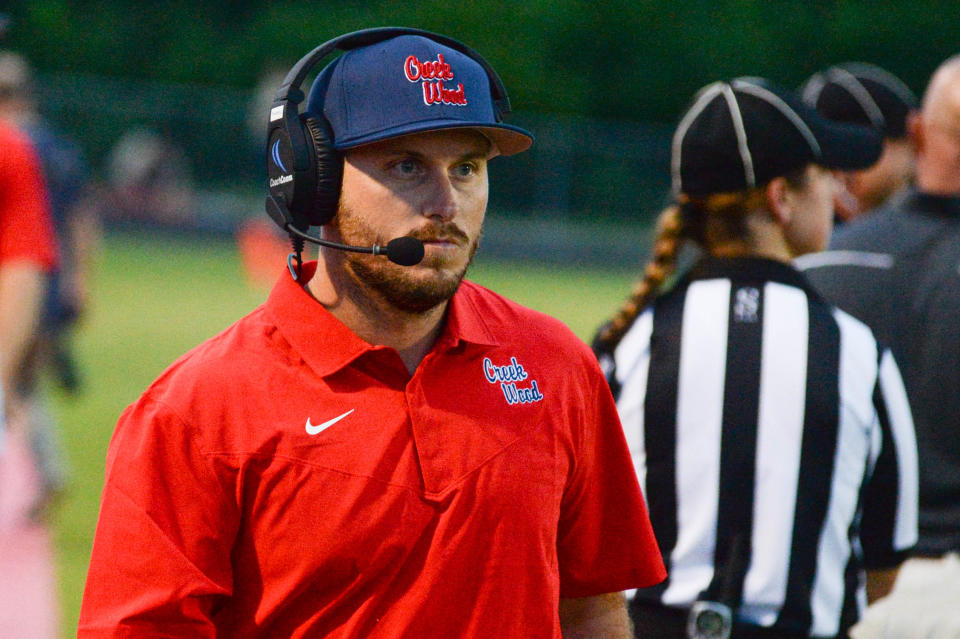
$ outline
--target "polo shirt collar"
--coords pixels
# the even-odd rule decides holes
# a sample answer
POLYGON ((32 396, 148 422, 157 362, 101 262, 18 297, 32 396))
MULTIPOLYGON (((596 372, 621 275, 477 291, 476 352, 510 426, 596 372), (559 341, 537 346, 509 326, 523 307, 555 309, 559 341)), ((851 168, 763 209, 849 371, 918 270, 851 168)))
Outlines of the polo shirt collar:
MULTIPOLYGON (((286 268, 274 286, 265 304, 267 314, 283 336, 311 368, 321 376, 333 374, 367 353, 380 350, 394 350, 390 347, 370 344, 357 336, 304 289, 316 271, 317 261, 303 262, 300 281, 294 281, 286 268)), ((463 342, 492 347, 498 343, 483 317, 477 310, 466 287, 474 286, 464 282, 449 304, 445 327, 434 349, 452 348, 463 342)))
POLYGON ((475 303, 475 293, 477 285, 464 281, 452 299, 448 308, 445 328, 438 342, 438 347, 443 346, 453 347, 463 342, 480 346, 498 346, 499 342, 493 330, 488 325, 484 315, 477 307, 475 303))

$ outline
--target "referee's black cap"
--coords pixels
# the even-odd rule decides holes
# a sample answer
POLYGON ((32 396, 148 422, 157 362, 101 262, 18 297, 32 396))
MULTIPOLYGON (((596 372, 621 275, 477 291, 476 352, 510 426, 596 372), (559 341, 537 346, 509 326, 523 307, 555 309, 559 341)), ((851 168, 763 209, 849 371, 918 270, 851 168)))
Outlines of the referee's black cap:
POLYGON ((882 149, 882 137, 878 132, 866 127, 831 121, 803 102, 799 95, 761 78, 743 78, 709 84, 699 91, 677 127, 672 142, 671 167, 674 192, 694 195, 738 191, 759 186, 813 163, 830 169, 853 170, 868 168, 878 160, 882 149))
POLYGON ((801 90, 803 100, 831 120, 869 126, 876 129, 886 138, 904 138, 907 132, 907 118, 918 106, 918 100, 913 91, 894 75, 875 65, 859 62, 852 62, 834 66, 813 75, 805 82, 801 90))

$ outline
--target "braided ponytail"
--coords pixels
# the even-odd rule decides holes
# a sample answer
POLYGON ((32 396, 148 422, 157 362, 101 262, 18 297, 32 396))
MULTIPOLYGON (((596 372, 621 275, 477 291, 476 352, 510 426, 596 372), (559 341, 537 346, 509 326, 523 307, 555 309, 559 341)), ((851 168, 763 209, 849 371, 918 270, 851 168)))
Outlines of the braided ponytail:
POLYGON ((680 203, 674 204, 663 210, 658 218, 651 257, 645 268, 643 276, 635 284, 630 296, 620 309, 601 329, 596 342, 598 347, 604 350, 612 351, 623 337, 638 315, 648 306, 664 283, 676 270, 677 257, 684 239, 695 235, 689 218, 698 212, 685 199, 680 203))
MULTIPOLYGON (((595 349, 612 352, 638 316, 653 300, 665 283, 676 271, 678 256, 684 240, 691 240, 707 253, 716 253, 723 247, 735 247, 744 254, 749 254, 753 238, 748 222, 750 215, 764 209, 764 186, 741 191, 717 193, 694 198, 684 194, 677 195, 676 203, 664 209, 657 221, 652 256, 645 268, 643 276, 635 285, 631 295, 619 310, 600 330, 594 342, 595 349)), ((785 176, 791 188, 802 188, 806 180, 805 169, 785 176)))

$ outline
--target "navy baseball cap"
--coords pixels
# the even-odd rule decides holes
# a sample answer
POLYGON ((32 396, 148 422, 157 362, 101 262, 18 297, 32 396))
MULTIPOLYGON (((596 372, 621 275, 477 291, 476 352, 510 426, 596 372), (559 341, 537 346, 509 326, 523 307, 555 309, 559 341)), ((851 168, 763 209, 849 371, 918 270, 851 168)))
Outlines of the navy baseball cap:
POLYGON ((674 192, 694 195, 738 191, 759 186, 813 163, 829 169, 855 170, 869 167, 878 160, 882 149, 882 139, 879 133, 869 128, 830 121, 802 101, 798 95, 761 78, 739 78, 728 82, 716 82, 701 89, 680 121, 672 141, 671 168, 674 192))
POLYGON ((347 51, 323 69, 312 85, 306 107, 306 113, 322 114, 331 125, 334 149, 343 150, 387 139, 420 132, 459 128, 476 129, 490 139, 501 155, 511 155, 525 150, 533 144, 533 136, 524 129, 502 123, 495 108, 490 79, 482 65, 466 54, 419 35, 403 35, 380 42, 347 51))
POLYGON ((803 100, 831 120, 873 127, 889 138, 904 138, 907 133, 907 116, 918 107, 917 97, 902 81, 882 68, 866 63, 844 63, 815 74, 805 83, 801 90, 803 100))

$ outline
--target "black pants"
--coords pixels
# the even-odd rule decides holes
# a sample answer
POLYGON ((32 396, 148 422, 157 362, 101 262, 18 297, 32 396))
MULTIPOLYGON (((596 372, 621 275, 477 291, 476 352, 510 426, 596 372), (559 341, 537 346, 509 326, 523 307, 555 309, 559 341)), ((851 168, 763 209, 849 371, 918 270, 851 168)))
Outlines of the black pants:
MULTIPOLYGON (((648 601, 635 598, 629 605, 630 616, 634 624, 635 638, 640 639, 687 639, 686 631, 688 611, 684 609, 672 608, 648 601)), ((808 639, 808 635, 735 622, 731 634, 731 639, 808 639)))

